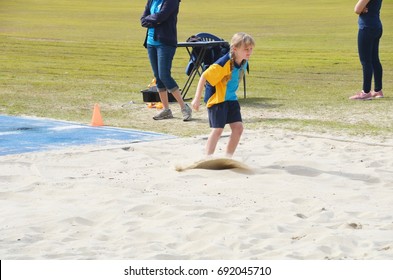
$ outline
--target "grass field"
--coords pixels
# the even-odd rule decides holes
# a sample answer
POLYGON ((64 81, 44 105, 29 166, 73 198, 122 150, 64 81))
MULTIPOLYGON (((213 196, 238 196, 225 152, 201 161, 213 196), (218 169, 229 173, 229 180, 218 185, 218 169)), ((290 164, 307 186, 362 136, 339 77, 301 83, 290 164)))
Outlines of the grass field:
MULTIPOLYGON (((189 36, 199 32, 209 32, 229 40, 234 32, 243 31, 253 35, 257 44, 250 62, 250 74, 247 78, 247 99, 242 99, 242 90, 239 94, 246 129, 274 127, 305 131, 322 131, 368 135, 390 135, 393 130, 393 0, 384 0, 381 14, 384 26, 384 34, 381 41, 380 54, 384 69, 384 92, 387 98, 366 102, 349 101, 348 97, 361 89, 362 80, 356 45, 357 27, 357 17, 352 10, 356 1, 328 0, 313 1, 309 0, 222 1, 192 0, 182 0, 177 33, 180 41, 185 41, 189 36)), ((205 110, 196 113, 194 122, 183 123, 180 119, 157 122, 153 121, 154 109, 148 109, 143 102, 140 90, 145 88, 152 78, 152 74, 146 52, 142 45, 146 31, 138 22, 146 0, 89 1, 85 0, 0 0, 0 114, 28 115, 90 123, 94 104, 99 102, 105 124, 168 133, 181 136, 204 134, 209 132, 205 110)), ((172 73, 180 86, 186 81, 185 68, 189 59, 185 49, 177 49, 172 73)), ((181 117, 177 106, 172 106, 176 115, 181 117)), ((188 96, 193 97, 195 82, 188 96)))

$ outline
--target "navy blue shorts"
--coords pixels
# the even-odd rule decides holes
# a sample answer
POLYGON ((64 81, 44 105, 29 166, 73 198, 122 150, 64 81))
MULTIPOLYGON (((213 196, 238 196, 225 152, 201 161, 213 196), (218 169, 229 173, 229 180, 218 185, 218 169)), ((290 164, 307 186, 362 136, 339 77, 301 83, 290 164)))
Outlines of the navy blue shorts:
POLYGON ((240 106, 238 101, 225 101, 225 102, 214 105, 208 109, 209 124, 211 128, 224 128, 226 124, 237 122, 242 122, 242 119, 240 110, 240 106))

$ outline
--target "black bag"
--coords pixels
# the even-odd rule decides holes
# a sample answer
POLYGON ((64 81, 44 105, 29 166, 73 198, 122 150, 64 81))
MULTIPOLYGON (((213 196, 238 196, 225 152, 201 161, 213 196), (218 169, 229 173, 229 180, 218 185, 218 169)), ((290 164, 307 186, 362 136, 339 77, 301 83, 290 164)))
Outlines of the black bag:
MULTIPOLYGON (((202 62, 202 68, 204 72, 211 64, 212 64, 225 54, 229 52, 230 48, 230 44, 224 41, 222 42, 224 43, 214 46, 210 47, 207 49, 202 62)), ((188 64, 186 68, 186 75, 190 75, 192 70, 194 67, 194 62, 199 55, 201 51, 201 47, 193 47, 192 51, 191 52, 191 56, 188 64)), ((193 35, 187 39, 187 42, 200 42, 204 41, 203 39, 197 36, 193 35)))

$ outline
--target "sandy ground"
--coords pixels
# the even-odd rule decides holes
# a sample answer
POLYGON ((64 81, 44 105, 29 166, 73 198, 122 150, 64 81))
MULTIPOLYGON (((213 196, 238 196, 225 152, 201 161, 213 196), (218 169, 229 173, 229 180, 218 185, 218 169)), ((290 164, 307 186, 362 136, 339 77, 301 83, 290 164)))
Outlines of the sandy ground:
MULTIPOLYGON (((204 137, 184 138, 101 147, 97 146, 72 147, 61 150, 0 156, 0 259, 230 259, 265 259, 276 260, 299 259, 393 259, 393 142, 319 134, 301 134, 279 130, 245 131, 234 158, 252 168, 252 172, 241 172, 235 169, 221 170, 192 169, 178 172, 175 167, 179 165, 189 165, 201 159, 206 141, 204 137)), ((223 155, 227 137, 222 137, 217 150, 217 158, 223 155)))

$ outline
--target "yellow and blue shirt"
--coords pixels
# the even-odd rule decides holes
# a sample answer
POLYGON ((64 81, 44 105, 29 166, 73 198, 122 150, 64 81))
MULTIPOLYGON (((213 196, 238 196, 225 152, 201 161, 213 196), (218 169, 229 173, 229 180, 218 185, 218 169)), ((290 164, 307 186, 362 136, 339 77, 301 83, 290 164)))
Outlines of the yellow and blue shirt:
POLYGON ((236 93, 238 89, 241 77, 241 72, 242 68, 244 74, 246 71, 247 65, 247 61, 241 65, 234 64, 234 66, 231 73, 230 65, 231 63, 229 53, 217 60, 214 64, 210 65, 208 69, 203 72, 203 76, 205 77, 207 81, 205 89, 204 101, 209 109, 213 105, 228 101, 234 101, 238 99, 236 93), (230 80, 226 82, 222 79, 227 76, 231 75, 230 80))

